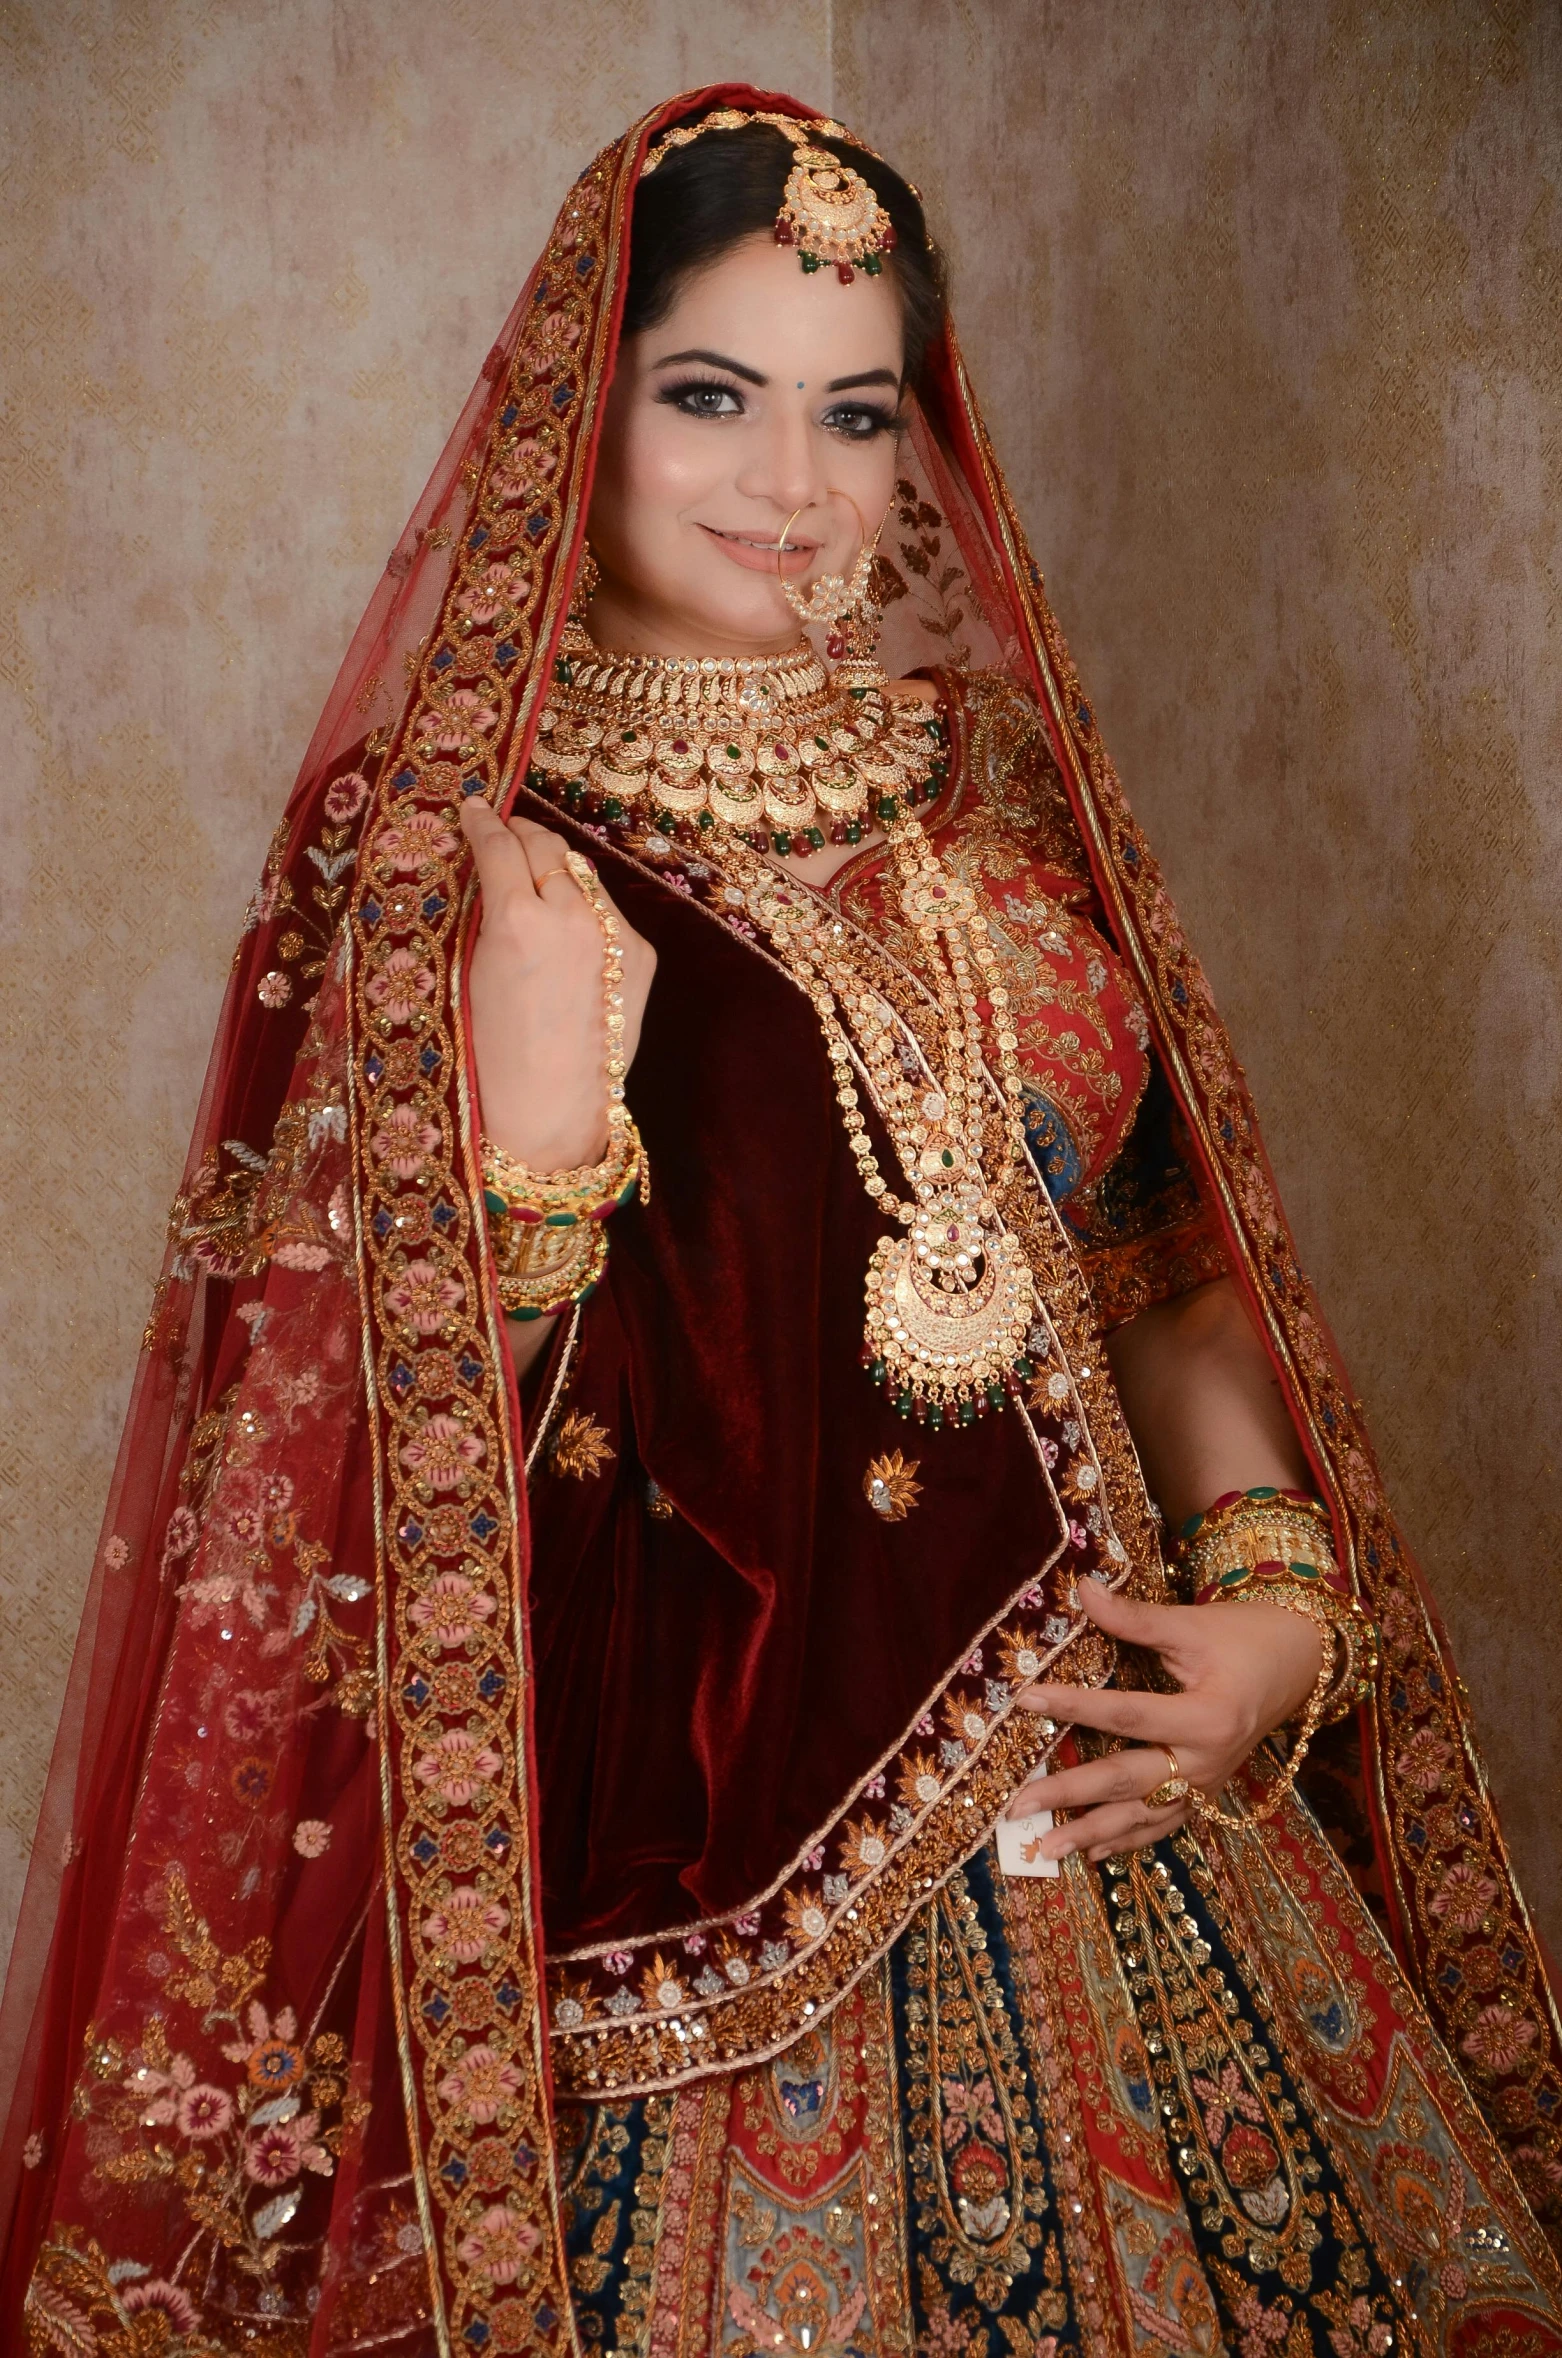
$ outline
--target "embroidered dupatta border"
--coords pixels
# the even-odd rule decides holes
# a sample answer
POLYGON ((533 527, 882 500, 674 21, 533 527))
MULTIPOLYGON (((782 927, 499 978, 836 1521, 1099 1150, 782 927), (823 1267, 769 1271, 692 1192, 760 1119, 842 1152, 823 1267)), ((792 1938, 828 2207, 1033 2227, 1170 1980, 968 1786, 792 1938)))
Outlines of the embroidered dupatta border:
POLYGON ((1167 1072, 1251 1304, 1334 1517, 1340 1558, 1385 1635, 1378 1685, 1360 1715, 1374 1827, 1400 1961, 1463 2069, 1533 2201, 1540 2203, 1562 2113, 1562 2010, 1500 1830, 1462 1687, 1431 1600, 1394 1524, 1373 1453, 1280 1204, 1245 1078, 1153 855, 1125 800, 992 449, 951 325, 948 342, 949 426, 963 439, 968 481, 1003 562, 1037 690, 1096 883, 1144 995, 1167 1072))
POLYGON ((529 315, 490 417, 458 560, 372 792, 350 919, 350 1124, 356 1170, 356 1247, 374 1471, 381 1783, 388 1919, 404 2102, 440 2352, 580 2350, 565 2264, 550 2107, 525 1611, 527 1561, 516 1389, 493 1300, 460 1000, 475 898, 457 810, 470 793, 500 801, 510 756, 528 740, 566 609, 621 290, 619 253, 643 139, 654 115, 596 161, 572 190, 528 288, 529 315), (458 1608, 472 1637, 457 1677, 439 1658, 458 1608))

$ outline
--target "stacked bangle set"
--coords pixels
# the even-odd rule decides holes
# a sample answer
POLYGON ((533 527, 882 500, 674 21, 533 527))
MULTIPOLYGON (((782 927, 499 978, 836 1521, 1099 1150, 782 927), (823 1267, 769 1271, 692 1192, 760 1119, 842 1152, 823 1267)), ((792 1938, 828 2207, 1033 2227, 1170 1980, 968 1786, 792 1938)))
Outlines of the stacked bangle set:
POLYGON ((1348 1593, 1333 1551, 1331 1522, 1324 1508, 1305 1493, 1263 1487, 1225 1494, 1183 1527, 1178 1555, 1182 1596, 1189 1603, 1237 1602, 1274 1604, 1314 1621, 1325 1640, 1318 1680, 1304 1708, 1284 1771, 1262 1803, 1242 1817, 1225 1816, 1195 1787, 1188 1796, 1198 1816, 1233 1828, 1268 1817, 1282 1804, 1318 1728, 1339 1718, 1367 1696, 1379 1662, 1376 1626, 1348 1593))
POLYGON ((571 847, 563 854, 569 874, 593 909, 603 934, 603 1005, 606 1052, 608 1148, 601 1162, 557 1173, 537 1174, 485 1138, 481 1141, 481 1168, 486 1205, 492 1219, 499 1301, 508 1316, 520 1323, 554 1315, 585 1299, 600 1281, 608 1257, 607 1219, 638 1190, 642 1203, 649 1202, 649 1170, 640 1135, 625 1103, 624 1018, 619 924, 588 861, 571 847))

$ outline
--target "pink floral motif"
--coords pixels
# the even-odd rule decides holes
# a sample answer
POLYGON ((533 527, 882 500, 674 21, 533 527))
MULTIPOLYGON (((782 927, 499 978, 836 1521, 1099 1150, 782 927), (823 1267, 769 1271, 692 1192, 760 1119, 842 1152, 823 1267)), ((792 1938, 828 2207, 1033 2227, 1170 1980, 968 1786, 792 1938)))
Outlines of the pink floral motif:
POLYGON ((231 2125, 234 2109, 232 2100, 225 2090, 203 2083, 199 2083, 184 2092, 178 2102, 176 2120, 180 2132, 194 2141, 221 2135, 231 2125))
POLYGON ((1448 1869, 1430 1904, 1432 1913, 1445 1919, 1453 1927, 1468 1933, 1479 1930, 1497 1893, 1497 1883, 1466 1861, 1448 1869))
POLYGON ((115 1535, 108 1540, 104 1547, 103 1558, 106 1567, 111 1570, 122 1569, 129 1559, 130 1551, 128 1544, 122 1537, 115 1535))
POLYGON ((458 1728, 447 1730, 415 1763, 414 1772, 418 1779, 454 1806, 466 1803, 499 1772, 503 1764, 501 1755, 477 1735, 466 1729, 458 1728))
POLYGON ((556 472, 557 455, 531 437, 520 443, 514 452, 497 465, 491 477, 491 487, 505 502, 537 499, 544 495, 549 478, 556 472))
POLYGON ((1470 2056, 1477 2064, 1494 2073, 1511 2072, 1538 2038, 1535 2023, 1519 2015, 1508 2005, 1494 2004, 1481 2009, 1460 2042, 1461 2051, 1470 2056))
POLYGON ((416 1106, 403 1103, 393 1108, 371 1140, 374 1155, 396 1176, 402 1179, 414 1179, 422 1169, 428 1157, 439 1146, 440 1134, 438 1127, 422 1118, 416 1106))
POLYGON ((234 1742, 249 1747, 257 1745, 266 1735, 275 1731, 279 1724, 278 1698, 265 1691, 241 1690, 230 1699, 224 1710, 224 1729, 234 1742))
POLYGON ((491 1899, 472 1886, 460 1886, 450 1892, 437 1909, 424 1919, 424 1936, 437 1949, 462 1964, 476 1963, 494 1941, 501 1937, 509 1924, 509 1911, 499 1901, 491 1899))
POLYGON ((1243 2288, 1233 2306, 1233 2321, 1241 2329, 1240 2358, 1268 2358, 1286 2339, 1291 2327, 1291 2312, 1288 2306, 1266 2307, 1252 2288, 1243 2288))
POLYGON ((457 849, 457 839, 439 816, 433 812, 415 811, 379 830, 374 839, 373 850, 376 858, 387 860, 397 872, 416 873, 429 864, 448 858, 457 849))
POLYGON ((485 1442, 450 1415, 432 1415, 402 1446, 399 1455, 407 1471, 436 1491, 454 1488, 470 1467, 480 1462, 485 1454, 485 1442))
POLYGON ((470 2119, 479 2125, 492 2122, 509 2101, 519 2094, 524 2084, 522 2073, 515 2063, 484 2042, 471 2046, 440 2082, 438 2092, 444 2102, 461 2110, 470 2119))
POLYGON ((291 977, 281 970, 274 970, 265 974, 257 986, 257 996, 261 1004, 269 1010, 275 1011, 288 1006, 293 996, 293 982, 291 977))
POLYGON ((450 1314, 460 1308, 465 1298, 465 1286, 451 1271, 423 1258, 409 1263, 386 1290, 386 1307, 421 1336, 437 1335, 445 1328, 450 1314))
POLYGON ((298 1854, 307 1859, 314 1859, 324 1855, 331 1843, 332 1829, 328 1821, 307 1819, 299 1822, 293 1833, 293 1847, 298 1854))
POLYGON ((428 1638, 444 1648, 461 1644, 497 1609, 492 1595, 477 1588, 466 1576, 450 1572, 433 1579, 409 1609, 409 1616, 428 1638))
POLYGON ((174 1509, 166 1529, 164 1547, 165 1555, 170 1558, 179 1558, 189 1553, 199 1537, 199 1526, 193 1512, 187 1507, 181 1506, 174 1509))
POLYGON ((457 689, 440 705, 426 710, 417 720, 416 733, 420 754, 457 753, 494 729, 498 715, 484 699, 471 689, 457 689))
POLYGON ((291 2121, 273 2123, 252 2133, 244 2145, 244 2173, 257 2184, 274 2188, 289 2184, 311 2160, 311 2152, 321 2150, 313 2145, 319 2125, 318 2114, 304 2112, 291 2121))
POLYGON ((459 2247, 460 2256, 498 2285, 513 2282, 540 2241, 539 2229, 503 2204, 492 2206, 482 2214, 459 2247))
POLYGON ((985 2074, 970 2082, 954 2078, 941 2081, 943 2104, 943 2135, 946 2146, 955 2146, 968 2134, 980 2133, 997 2145, 1004 2141, 1004 2124, 996 2105, 994 2089, 990 2077, 985 2074))
POLYGON ((127 2315, 134 2316, 154 2310, 164 2313, 174 2331, 182 2335, 192 2335, 197 2331, 200 2320, 194 2303, 183 2289, 165 2279, 149 2277, 138 2283, 122 2285, 118 2288, 118 2298, 127 2315))
POLYGON ((45 2154, 45 2144, 41 2132, 32 2132, 23 2144, 21 2156, 24 2167, 29 2170, 35 2169, 41 2165, 45 2154))
POLYGON ((458 609, 479 627, 493 622, 497 616, 523 603, 530 583, 529 570, 519 557, 488 564, 481 577, 473 582, 456 601, 458 609))
POLYGON ((325 815, 332 824, 339 826, 347 824, 362 807, 369 793, 368 783, 361 773, 352 772, 333 782, 327 791, 324 802, 325 815))
POLYGON ((399 947, 391 952, 366 985, 366 995, 393 1024, 405 1024, 434 993, 433 970, 409 948, 399 947))
POLYGON ((1453 1747, 1428 1726, 1415 1731, 1394 1762, 1395 1772, 1416 1792, 1424 1797, 1439 1789, 1454 1758, 1453 1747))

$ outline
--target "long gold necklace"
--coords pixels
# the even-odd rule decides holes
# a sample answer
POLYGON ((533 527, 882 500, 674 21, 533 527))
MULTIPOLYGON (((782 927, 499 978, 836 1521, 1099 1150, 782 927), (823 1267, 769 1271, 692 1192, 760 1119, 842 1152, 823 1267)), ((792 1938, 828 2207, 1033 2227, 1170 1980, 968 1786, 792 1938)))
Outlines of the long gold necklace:
POLYGON ((648 822, 695 843, 816 1007, 849 1140, 866 1192, 906 1233, 882 1237, 867 1268, 864 1361, 900 1410, 935 1427, 972 1423, 1033 1373, 1024 1348, 1034 1313, 1033 1275, 995 1200, 1025 1153, 1018 1043, 987 923, 972 890, 941 863, 911 807, 942 775, 940 731, 923 706, 887 697, 882 674, 860 667, 827 674, 807 645, 766 664, 605 655, 581 632, 566 647, 539 726, 531 783, 612 827, 642 832, 648 822), (798 824, 806 795, 836 813, 836 840, 859 841, 869 810, 884 829, 904 918, 916 935, 942 1038, 936 1056, 902 1020, 840 917, 808 887, 779 869, 771 855, 814 848, 823 835, 798 824), (990 1093, 979 996, 990 1005, 1002 1099, 996 1168, 983 1168, 990 1093), (883 1120, 905 1181, 897 1194, 879 1168, 855 1086, 860 1073, 883 1120))

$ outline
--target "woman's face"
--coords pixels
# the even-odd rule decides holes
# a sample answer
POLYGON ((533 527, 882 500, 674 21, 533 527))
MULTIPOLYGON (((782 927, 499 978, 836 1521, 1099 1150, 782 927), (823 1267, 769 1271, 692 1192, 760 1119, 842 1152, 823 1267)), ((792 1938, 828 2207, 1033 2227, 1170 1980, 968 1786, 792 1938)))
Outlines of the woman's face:
POLYGON ((634 653, 751 655, 778 652, 797 641, 800 625, 779 588, 777 544, 786 529, 779 574, 805 586, 824 573, 849 573, 866 538, 872 540, 894 492, 903 347, 900 301, 889 274, 841 283, 833 269, 804 274, 794 253, 757 234, 684 282, 665 320, 623 343, 608 398, 589 517, 589 538, 603 577, 589 616, 598 643, 634 653))

